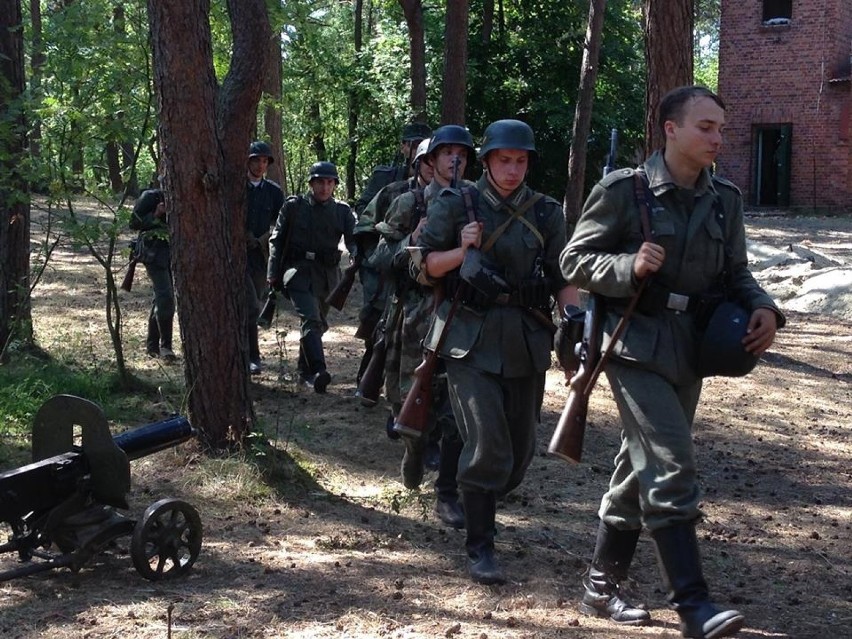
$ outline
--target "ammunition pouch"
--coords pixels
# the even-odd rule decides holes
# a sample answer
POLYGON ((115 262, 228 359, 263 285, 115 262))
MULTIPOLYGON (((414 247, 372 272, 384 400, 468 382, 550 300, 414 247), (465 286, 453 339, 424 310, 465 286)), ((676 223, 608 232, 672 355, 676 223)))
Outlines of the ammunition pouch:
MULTIPOLYGON (((501 290, 494 288, 487 292, 473 286, 459 275, 451 273, 444 278, 444 286, 445 294, 448 299, 455 299, 460 289, 462 295, 461 304, 477 312, 484 312, 494 306, 509 306, 526 308, 549 309, 550 297, 550 286, 548 278, 533 278, 522 282, 516 290, 509 290, 507 286, 501 290), (467 283, 465 287, 460 286, 463 281, 467 283)), ((499 279, 505 286, 505 280, 499 279)))
POLYGON ((580 365, 579 346, 583 337, 586 315, 586 311, 574 305, 566 305, 563 310, 561 320, 554 338, 554 348, 557 359, 562 369, 567 372, 574 372, 578 370, 580 365))
POLYGON ((508 284, 495 265, 486 259, 479 250, 469 248, 459 270, 459 277, 467 283, 485 301, 485 305, 489 306, 496 300, 497 296, 508 291, 508 284))

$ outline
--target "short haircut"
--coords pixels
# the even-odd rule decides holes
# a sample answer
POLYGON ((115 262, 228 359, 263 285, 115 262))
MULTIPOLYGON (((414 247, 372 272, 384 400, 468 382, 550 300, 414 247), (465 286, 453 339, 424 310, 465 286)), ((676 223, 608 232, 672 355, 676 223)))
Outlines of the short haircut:
POLYGON ((699 85, 689 85, 675 88, 664 95, 659 104, 658 119, 658 125, 665 139, 665 123, 670 120, 682 125, 686 105, 690 100, 703 97, 711 98, 723 111, 727 109, 719 96, 706 87, 699 85))

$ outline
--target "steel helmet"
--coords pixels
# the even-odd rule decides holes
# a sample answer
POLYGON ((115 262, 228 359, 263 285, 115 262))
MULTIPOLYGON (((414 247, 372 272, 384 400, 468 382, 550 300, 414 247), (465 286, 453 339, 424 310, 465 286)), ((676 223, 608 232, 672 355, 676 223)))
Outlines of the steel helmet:
POLYGON ((418 144, 413 160, 415 162, 421 160, 424 155, 427 154, 430 142, 430 138, 425 138, 418 144))
POLYGON ((250 144, 248 157, 250 159, 254 157, 267 157, 270 164, 274 163, 274 157, 270 145, 263 141, 255 141, 250 144))
POLYGON ((339 183, 339 178, 336 166, 332 163, 327 161, 319 161, 310 166, 308 182, 309 182, 315 178, 327 178, 334 179, 336 183, 339 183))
POLYGON ((442 145, 453 144, 464 146, 470 150, 470 160, 475 153, 474 142, 472 136, 467 128, 459 125, 444 125, 437 129, 431 138, 426 152, 430 154, 438 147, 442 145))
POLYGON ((716 308, 708 323, 699 347, 697 371, 700 377, 719 376, 740 376, 748 374, 755 366, 760 358, 744 350, 742 340, 746 334, 750 315, 744 308, 733 302, 725 301, 716 308))
POLYGON ((426 124, 414 122, 405 125, 402 130, 402 140, 405 142, 410 142, 427 138, 431 136, 432 132, 431 128, 426 124))
POLYGON ((536 153, 534 134, 532 128, 527 124, 521 121, 512 119, 503 119, 489 124, 484 133, 478 157, 482 159, 491 151, 495 149, 505 149, 526 150, 533 154, 536 153))

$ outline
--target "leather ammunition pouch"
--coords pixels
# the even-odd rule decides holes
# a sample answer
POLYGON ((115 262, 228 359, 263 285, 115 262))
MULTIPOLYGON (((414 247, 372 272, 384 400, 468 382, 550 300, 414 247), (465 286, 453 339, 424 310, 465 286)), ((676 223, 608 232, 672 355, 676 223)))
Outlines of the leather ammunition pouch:
POLYGON ((548 278, 533 278, 523 281, 517 289, 511 290, 507 288, 498 292, 494 291, 490 294, 470 285, 462 287, 462 279, 458 274, 450 273, 444 279, 445 294, 448 299, 453 299, 461 291, 461 304, 478 312, 483 312, 494 306, 510 306, 526 308, 549 309, 550 297, 550 284, 548 278))
POLYGON ((586 315, 586 311, 574 305, 566 305, 563 310, 561 319, 554 338, 554 348, 557 359, 562 369, 567 372, 572 372, 578 370, 580 363, 578 348, 583 337, 586 315))

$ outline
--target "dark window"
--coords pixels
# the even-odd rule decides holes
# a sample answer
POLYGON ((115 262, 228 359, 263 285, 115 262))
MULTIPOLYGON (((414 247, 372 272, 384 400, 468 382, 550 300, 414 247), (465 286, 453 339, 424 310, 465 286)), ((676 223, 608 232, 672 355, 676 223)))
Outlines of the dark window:
POLYGON ((763 5, 763 23, 780 20, 790 21, 792 17, 792 0, 764 0, 763 5))

